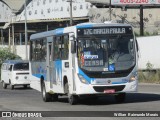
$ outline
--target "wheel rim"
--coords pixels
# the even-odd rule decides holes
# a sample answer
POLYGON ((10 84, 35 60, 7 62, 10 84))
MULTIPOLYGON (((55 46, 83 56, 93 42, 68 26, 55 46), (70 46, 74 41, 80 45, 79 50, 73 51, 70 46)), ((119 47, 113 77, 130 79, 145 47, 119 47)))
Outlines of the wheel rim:
POLYGON ((43 98, 44 100, 46 96, 45 87, 43 83, 42 92, 43 98))

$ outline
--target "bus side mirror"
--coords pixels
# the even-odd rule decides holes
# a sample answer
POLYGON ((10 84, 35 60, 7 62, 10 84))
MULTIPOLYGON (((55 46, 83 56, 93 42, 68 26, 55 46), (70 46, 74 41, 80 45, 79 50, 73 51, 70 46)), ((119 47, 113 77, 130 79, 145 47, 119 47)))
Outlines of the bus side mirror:
POLYGON ((72 55, 74 53, 76 53, 76 41, 71 41, 71 51, 72 55))

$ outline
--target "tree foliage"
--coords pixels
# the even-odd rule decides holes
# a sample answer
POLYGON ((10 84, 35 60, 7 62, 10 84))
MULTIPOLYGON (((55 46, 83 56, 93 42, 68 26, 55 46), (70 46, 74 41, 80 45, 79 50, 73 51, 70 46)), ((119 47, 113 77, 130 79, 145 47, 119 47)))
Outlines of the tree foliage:
POLYGON ((8 48, 0 48, 0 68, 2 64, 5 60, 10 60, 21 59, 21 57, 10 52, 8 48))

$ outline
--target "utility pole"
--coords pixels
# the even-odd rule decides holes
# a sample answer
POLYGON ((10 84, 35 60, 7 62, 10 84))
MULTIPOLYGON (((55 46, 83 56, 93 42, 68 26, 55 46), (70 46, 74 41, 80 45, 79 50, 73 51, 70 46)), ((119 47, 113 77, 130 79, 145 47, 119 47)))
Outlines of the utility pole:
POLYGON ((112 20, 111 15, 111 0, 110 0, 109 7, 109 20, 111 21, 112 20))
POLYGON ((140 5, 140 35, 143 36, 144 34, 144 28, 143 15, 143 5, 140 5))
POLYGON ((73 24, 73 19, 72 10, 72 6, 73 0, 67 0, 67 2, 70 2, 70 26, 74 25, 73 24))
POLYGON ((25 40, 26 54, 26 60, 28 60, 28 46, 27 48, 28 44, 28 40, 26 39, 28 39, 27 30, 27 16, 26 5, 26 1, 28 0, 25 0, 25 40))
POLYGON ((9 32, 8 30, 9 34, 8 36, 9 44, 9 51, 11 51, 11 29, 9 25, 9 32))

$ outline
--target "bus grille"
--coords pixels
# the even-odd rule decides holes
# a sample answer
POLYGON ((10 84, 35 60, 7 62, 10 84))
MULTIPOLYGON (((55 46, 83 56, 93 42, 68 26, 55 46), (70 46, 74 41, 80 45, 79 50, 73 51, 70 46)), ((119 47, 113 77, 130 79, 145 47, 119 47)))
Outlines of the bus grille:
POLYGON ((104 90, 114 89, 116 91, 114 92, 122 91, 125 87, 125 85, 122 85, 118 86, 93 86, 93 87, 96 92, 104 92, 104 90))

